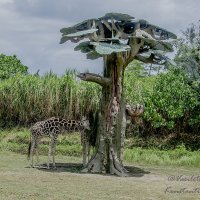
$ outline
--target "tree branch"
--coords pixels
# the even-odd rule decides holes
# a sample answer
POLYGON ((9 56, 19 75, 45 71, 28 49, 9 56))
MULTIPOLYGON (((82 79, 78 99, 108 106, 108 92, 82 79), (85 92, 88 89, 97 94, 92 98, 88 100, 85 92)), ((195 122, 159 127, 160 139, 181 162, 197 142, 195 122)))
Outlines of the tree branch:
POLYGON ((141 39, 135 38, 130 38, 129 43, 128 45, 131 46, 131 51, 129 52, 128 53, 125 66, 128 66, 129 63, 133 61, 138 53, 140 48, 144 43, 141 39))
POLYGON ((163 64, 158 61, 162 61, 158 58, 156 58, 154 54, 151 54, 148 58, 140 55, 136 55, 135 58, 136 59, 143 62, 143 63, 154 64, 163 64))
POLYGON ((82 80, 85 81, 94 82, 102 86, 106 86, 110 84, 111 82, 112 81, 108 78, 105 78, 97 74, 91 73, 81 73, 78 75, 76 76, 78 77, 82 80))
POLYGON ((144 63, 156 64, 156 62, 154 60, 154 56, 152 53, 147 59, 146 57, 139 55, 138 55, 134 58, 136 59, 143 62, 144 63))

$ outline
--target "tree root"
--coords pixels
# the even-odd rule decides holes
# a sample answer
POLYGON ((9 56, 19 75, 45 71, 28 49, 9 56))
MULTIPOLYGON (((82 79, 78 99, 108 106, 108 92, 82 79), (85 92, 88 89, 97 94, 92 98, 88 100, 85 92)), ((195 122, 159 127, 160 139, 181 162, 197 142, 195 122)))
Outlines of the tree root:
POLYGON ((95 156, 90 160, 86 167, 87 168, 85 168, 80 172, 88 173, 86 172, 97 173, 102 173, 103 171, 104 166, 103 168, 103 164, 102 155, 101 157, 100 153, 97 152, 95 156))
MULTIPOLYGON (((108 173, 122 177, 126 177, 128 176, 128 172, 124 167, 117 157, 113 149, 111 148, 110 147, 109 154, 109 163, 107 163, 108 165, 108 173)), ((104 169, 103 159, 100 153, 98 152, 97 152, 94 157, 90 160, 86 167, 82 170, 81 171, 81 172, 86 173, 90 172, 93 173, 104 173, 105 170, 104 169)))
POLYGON ((114 174, 121 177, 126 177, 128 176, 127 172, 129 171, 127 171, 119 160, 114 152, 114 151, 111 147, 110 152, 110 173, 113 174, 114 174))

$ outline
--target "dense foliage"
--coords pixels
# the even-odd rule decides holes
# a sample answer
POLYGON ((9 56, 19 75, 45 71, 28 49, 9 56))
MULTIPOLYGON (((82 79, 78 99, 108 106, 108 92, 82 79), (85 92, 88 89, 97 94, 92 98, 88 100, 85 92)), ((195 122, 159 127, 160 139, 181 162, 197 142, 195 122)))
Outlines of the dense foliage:
POLYGON ((142 124, 131 125, 128 131, 131 131, 131 135, 135 137, 134 141, 130 142, 132 146, 150 147, 154 146, 163 149, 173 148, 183 143, 188 148, 195 150, 200 149, 200 145, 199 141, 200 137, 200 105, 199 90, 197 86, 192 84, 186 73, 180 68, 172 68, 167 71, 169 72, 162 73, 156 76, 149 77, 140 75, 144 73, 144 68, 136 62, 136 65, 130 66, 127 70, 125 78, 125 88, 126 100, 131 104, 139 103, 145 105, 145 111, 143 117, 142 116, 143 121, 138 121, 142 124))
POLYGON ((153 90, 145 96, 145 101, 146 107, 145 118, 149 121, 151 121, 152 126, 156 127, 160 127, 164 126, 170 129, 174 128, 176 126, 180 126, 178 130, 184 132, 185 128, 196 123, 200 122, 200 114, 197 116, 194 115, 194 110, 199 104, 198 97, 198 93, 189 85, 187 75, 179 69, 171 69, 168 73, 160 75, 156 77, 155 85, 153 86, 153 90))
POLYGON ((8 78, 17 74, 27 74, 28 72, 28 67, 22 64, 21 62, 15 55, 11 56, 7 56, 3 54, 0 54, 0 80, 3 80, 8 78))
MULTIPOLYGON (((151 71, 147 72, 142 64, 138 61, 132 62, 127 68, 125 73, 124 88, 126 102, 132 105, 139 103, 145 105, 145 111, 142 117, 142 129, 136 132, 132 129, 132 133, 138 138, 131 142, 131 146, 160 146, 160 148, 173 147, 184 143, 188 148, 195 149, 200 149, 200 145, 199 141, 200 137, 200 90, 199 73, 200 67, 199 58, 199 47, 200 35, 198 26, 193 25, 184 32, 185 37, 177 42, 177 53, 175 59, 178 67, 172 68, 167 71, 162 68, 156 76, 149 76, 151 71)), ((21 63, 16 56, 6 56, 1 53, 0 58, 0 127, 22 125, 28 126, 36 121, 45 119, 49 117, 54 116, 79 119, 84 115, 89 115, 89 111, 98 109, 98 105, 100 94, 100 88, 96 84, 79 81, 76 77, 76 71, 68 71, 63 76, 59 77, 53 73, 49 73, 43 76, 35 75, 31 75, 27 73, 28 68, 21 63)))
MULTIPOLYGON (((1 82, 0 87, 0 114, 1 126, 18 124, 27 125, 36 121, 53 116, 58 116, 68 118, 79 118, 83 115, 87 115, 91 109, 97 109, 99 100, 100 88, 95 84, 78 81, 76 77, 76 72, 70 71, 60 77, 52 73, 47 74, 41 77, 37 75, 17 75, 1 82)), ((125 97, 127 102, 131 104, 141 103, 145 105, 144 119, 147 125, 148 129, 143 131, 149 134, 149 129, 154 133, 161 129, 166 131, 171 130, 181 132, 197 132, 200 124, 200 119, 199 112, 195 110, 199 103, 198 93, 189 83, 187 77, 184 72, 178 69, 173 69, 168 72, 152 77, 144 77, 140 74, 144 72, 142 66, 137 63, 133 66, 131 66, 127 69, 125 77, 125 97), (135 72, 131 71, 135 68, 135 72)))
POLYGON ((186 72, 190 79, 190 81, 196 81, 200 82, 200 22, 196 24, 192 24, 184 31, 183 32, 183 37, 176 42, 177 49, 177 53, 175 59, 176 63, 177 61, 178 66, 181 66, 186 72))
POLYGON ((19 74, 4 81, 0 82, 0 118, 1 126, 10 125, 14 125, 18 124, 25 125, 54 116, 64 117, 68 119, 71 118, 79 118, 83 115, 87 114, 90 109, 96 108, 98 100, 98 93, 99 89, 96 85, 91 83, 89 84, 82 82, 77 81, 75 72, 70 72, 70 71, 61 77, 59 77, 52 73, 47 74, 41 77, 36 75, 25 75, 19 74))

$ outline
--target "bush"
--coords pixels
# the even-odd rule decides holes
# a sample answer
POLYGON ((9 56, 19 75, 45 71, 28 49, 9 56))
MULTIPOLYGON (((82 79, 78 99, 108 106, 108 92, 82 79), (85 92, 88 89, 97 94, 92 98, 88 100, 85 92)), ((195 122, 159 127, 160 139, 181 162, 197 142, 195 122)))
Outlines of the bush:
MULTIPOLYGON (((198 94, 188 83, 188 79, 184 72, 179 69, 171 69, 170 71, 164 74, 157 76, 155 84, 152 92, 147 93, 144 98, 145 104, 145 111, 144 116, 145 120, 149 121, 154 128, 164 127, 167 129, 171 129, 176 128, 176 131, 183 132, 190 126, 191 119, 194 117, 193 112, 199 104, 198 94)), ((200 126, 200 120, 198 124, 200 126)))
POLYGON ((18 59, 17 59, 16 55, 12 56, 7 56, 3 54, 0 54, 0 80, 8 79, 9 78, 16 75, 17 74, 27 74, 28 72, 28 67, 22 64, 20 60, 18 59))

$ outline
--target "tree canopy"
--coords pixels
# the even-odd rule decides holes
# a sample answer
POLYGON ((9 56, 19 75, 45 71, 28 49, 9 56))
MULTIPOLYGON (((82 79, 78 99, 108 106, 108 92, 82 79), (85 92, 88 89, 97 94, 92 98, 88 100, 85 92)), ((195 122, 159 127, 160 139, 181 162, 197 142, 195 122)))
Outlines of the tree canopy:
POLYGON ((23 74, 27 74, 28 72, 28 67, 22 64, 20 60, 18 59, 17 58, 15 55, 11 56, 7 56, 3 54, 0 54, 0 80, 3 80, 8 78, 12 76, 17 74, 18 73, 23 74))
POLYGON ((136 59, 146 63, 163 64, 169 59, 163 55, 162 52, 169 52, 173 51, 172 45, 169 40, 172 39, 176 39, 176 35, 164 29, 149 23, 148 21, 141 19, 137 20, 133 17, 129 15, 125 14, 117 13, 108 13, 104 16, 96 19, 89 19, 70 27, 61 29, 62 37, 60 41, 61 44, 67 41, 69 41, 77 43, 84 39, 89 39, 89 41, 85 41, 78 44, 75 49, 87 54, 87 59, 96 59, 100 57, 114 53, 125 52, 127 53, 127 62, 126 64, 130 63, 133 59, 136 59), (135 48, 131 48, 136 45, 135 44, 136 39, 140 41, 139 49, 135 53, 135 48))
POLYGON ((184 37, 183 37, 177 41, 177 48, 178 50, 176 55, 175 60, 179 66, 181 66, 187 73, 193 82, 194 81, 199 81, 200 83, 200 23, 196 23, 198 24, 192 24, 184 31, 183 32, 184 37))

